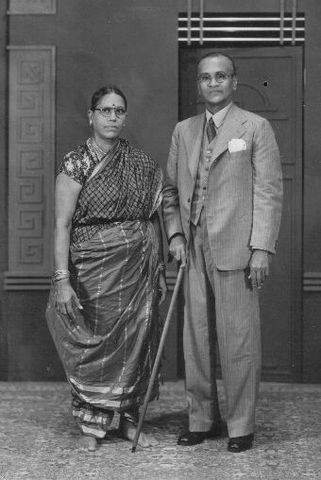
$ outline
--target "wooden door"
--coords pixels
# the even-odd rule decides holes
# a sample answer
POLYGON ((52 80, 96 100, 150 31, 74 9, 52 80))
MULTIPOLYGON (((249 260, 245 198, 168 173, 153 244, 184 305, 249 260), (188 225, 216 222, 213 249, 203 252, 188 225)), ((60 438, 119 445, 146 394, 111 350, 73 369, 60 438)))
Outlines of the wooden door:
MULTIPOLYGON (((241 107, 267 118, 273 126, 281 152, 284 184, 284 205, 277 254, 273 259, 271 274, 262 291, 260 302, 261 311, 263 360, 263 378, 268 380, 283 381, 300 381, 302 368, 301 325, 302 232, 301 214, 302 210, 302 107, 303 103, 302 68, 302 47, 263 47, 261 48, 239 48, 220 50, 235 58, 239 82, 235 102, 241 107)), ((203 111, 204 107, 198 99, 196 85, 196 65, 199 58, 212 50, 199 47, 180 49, 180 100, 179 111, 181 120, 203 111)), ((179 370, 182 371, 183 361, 181 352, 179 370)), ((180 315, 178 329, 182 328, 182 315, 180 315)))

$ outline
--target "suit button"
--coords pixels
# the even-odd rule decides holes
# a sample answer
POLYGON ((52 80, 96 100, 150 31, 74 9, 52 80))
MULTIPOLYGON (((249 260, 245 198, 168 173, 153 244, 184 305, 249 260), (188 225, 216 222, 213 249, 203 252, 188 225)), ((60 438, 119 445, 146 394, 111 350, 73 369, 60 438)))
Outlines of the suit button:
POLYGON ((188 198, 187 202, 190 203, 190 198, 188 198))

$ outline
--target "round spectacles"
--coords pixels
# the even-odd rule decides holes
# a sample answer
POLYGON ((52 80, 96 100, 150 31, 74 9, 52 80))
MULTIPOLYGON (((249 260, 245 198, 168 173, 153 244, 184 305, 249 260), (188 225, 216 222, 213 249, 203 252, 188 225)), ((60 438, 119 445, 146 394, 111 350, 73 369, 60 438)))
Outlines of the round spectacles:
POLYGON ((234 75, 232 74, 228 74, 224 72, 217 72, 213 75, 207 74, 208 73, 200 74, 198 77, 198 81, 201 83, 210 84, 213 80, 214 79, 216 83, 222 83, 227 80, 227 78, 231 77, 234 75))
POLYGON ((112 113, 113 112, 114 112, 117 118, 122 118, 126 115, 126 111, 124 108, 118 107, 103 107, 101 108, 97 107, 93 110, 96 111, 98 111, 102 117, 107 118, 111 117, 112 113))

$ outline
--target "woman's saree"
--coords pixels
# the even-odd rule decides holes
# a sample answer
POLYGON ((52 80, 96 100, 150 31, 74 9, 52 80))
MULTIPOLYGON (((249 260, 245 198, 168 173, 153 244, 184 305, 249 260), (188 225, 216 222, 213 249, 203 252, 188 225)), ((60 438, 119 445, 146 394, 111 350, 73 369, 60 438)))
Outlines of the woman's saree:
MULTIPOLYGON (((112 213, 112 221, 101 227, 87 239, 72 243, 70 250, 70 260, 71 282, 83 308, 77 311, 75 320, 56 312, 54 287, 51 292, 46 315, 49 328, 72 389, 73 401, 73 412, 83 432, 101 438, 105 435, 114 410, 130 413, 137 410, 138 406, 143 402, 157 349, 159 328, 158 319, 158 307, 159 243, 152 223, 148 218, 153 214, 159 203, 161 195, 161 178, 155 169, 156 178, 154 184, 149 181, 145 188, 150 190, 142 207, 145 211, 137 209, 137 214, 130 204, 128 211, 134 216, 147 218, 120 218, 115 207, 112 213)), ((89 196, 100 189, 104 198, 99 200, 105 205, 106 185, 110 189, 110 177, 116 173, 110 170, 126 168, 118 155, 118 162, 109 161, 104 170, 90 180, 89 196)), ((129 173, 131 183, 141 179, 135 170, 129 173)), ((116 199, 122 210, 126 211, 126 203, 116 199)), ((153 396, 157 394, 158 385, 155 385, 153 396)), ((124 181, 124 170, 118 172, 124 181)), ((140 196, 143 185, 139 185, 140 196)), ((135 197, 132 202, 140 203, 135 197)), ((98 194, 93 198, 97 201, 98 194)))

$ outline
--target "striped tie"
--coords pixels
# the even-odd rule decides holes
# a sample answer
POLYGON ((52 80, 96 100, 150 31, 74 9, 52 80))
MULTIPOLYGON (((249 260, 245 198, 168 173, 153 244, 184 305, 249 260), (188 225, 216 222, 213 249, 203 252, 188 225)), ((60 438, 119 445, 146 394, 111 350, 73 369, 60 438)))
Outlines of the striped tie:
POLYGON ((211 143, 215 137, 216 135, 216 131, 214 122, 212 117, 211 117, 207 124, 206 131, 207 132, 208 142, 211 143))

